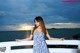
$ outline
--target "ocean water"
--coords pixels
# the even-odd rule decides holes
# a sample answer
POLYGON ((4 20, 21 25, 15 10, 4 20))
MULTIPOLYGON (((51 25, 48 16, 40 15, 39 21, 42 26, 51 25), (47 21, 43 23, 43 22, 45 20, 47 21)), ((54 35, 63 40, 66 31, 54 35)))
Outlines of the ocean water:
POLYGON ((53 37, 54 37, 58 38, 56 37, 60 38, 71 39, 73 39, 74 36, 78 35, 77 39, 79 37, 80 38, 79 34, 80 36, 80 28, 64 28, 62 29, 50 29, 48 30, 50 35, 53 37))
MULTIPOLYGON (((72 39, 73 39, 73 36, 80 34, 80 28, 74 28, 70 29, 72 28, 62 29, 57 29, 51 28, 53 29, 48 29, 48 31, 51 37, 59 38, 72 39)), ((0 42, 11 41, 15 41, 15 39, 22 39, 27 37, 30 33, 30 31, 0 31, 0 42)))

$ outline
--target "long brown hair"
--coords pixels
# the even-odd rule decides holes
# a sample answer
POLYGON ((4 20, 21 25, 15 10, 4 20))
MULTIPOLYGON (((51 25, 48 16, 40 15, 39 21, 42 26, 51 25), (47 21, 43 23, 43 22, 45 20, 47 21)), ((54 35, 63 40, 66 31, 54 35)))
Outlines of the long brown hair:
MULTIPOLYGON (((43 33, 44 33, 45 36, 46 34, 46 28, 43 20, 41 16, 37 16, 34 20, 35 23, 35 20, 40 23, 41 28, 43 33)), ((38 27, 35 25, 33 29, 32 34, 34 33, 34 30, 38 27)))

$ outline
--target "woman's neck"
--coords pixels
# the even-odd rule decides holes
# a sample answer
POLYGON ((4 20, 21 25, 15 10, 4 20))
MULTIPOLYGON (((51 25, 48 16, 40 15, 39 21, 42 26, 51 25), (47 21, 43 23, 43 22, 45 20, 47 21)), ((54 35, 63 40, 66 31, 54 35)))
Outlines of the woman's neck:
POLYGON ((41 29, 41 26, 38 26, 37 29, 41 29))
POLYGON ((39 26, 35 29, 39 32, 41 32, 42 31, 41 26, 39 26))

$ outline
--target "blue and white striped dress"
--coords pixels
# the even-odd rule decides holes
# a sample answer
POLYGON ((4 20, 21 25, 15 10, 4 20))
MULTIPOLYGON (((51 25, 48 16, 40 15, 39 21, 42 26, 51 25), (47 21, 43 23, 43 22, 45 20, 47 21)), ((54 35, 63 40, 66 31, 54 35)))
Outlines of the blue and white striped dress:
POLYGON ((42 32, 37 32, 35 29, 33 36, 34 43, 33 48, 33 53, 49 53, 49 50, 48 50, 46 42, 44 37, 44 33, 42 32))

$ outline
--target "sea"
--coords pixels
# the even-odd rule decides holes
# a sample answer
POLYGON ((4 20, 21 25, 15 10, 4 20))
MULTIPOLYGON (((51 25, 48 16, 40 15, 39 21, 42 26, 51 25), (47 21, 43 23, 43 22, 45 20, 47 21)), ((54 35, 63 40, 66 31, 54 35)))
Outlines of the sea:
MULTIPOLYGON (((72 39, 71 40, 75 38, 73 38, 75 35, 79 35, 80 33, 80 28, 60 28, 56 29, 54 28, 50 28, 52 29, 47 29, 49 33, 50 36, 56 38, 61 38, 70 39, 68 40, 72 39)), ((0 31, 0 42, 14 41, 16 40, 14 39, 23 39, 29 37, 31 31, 29 30, 22 30, 18 31, 19 30, 15 31, 0 31)), ((47 38, 48 37, 44 38, 47 39, 47 38)), ((79 38, 80 38, 80 37, 79 36, 79 38)))

